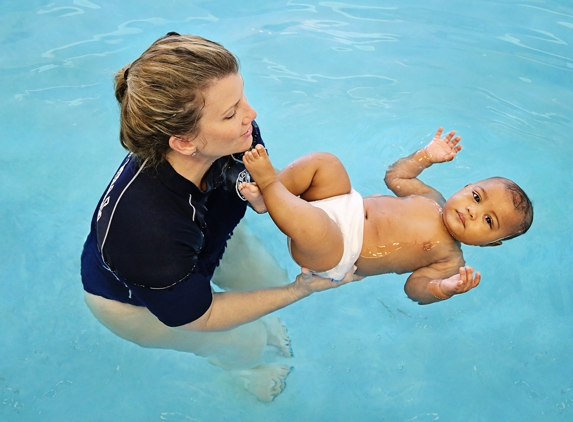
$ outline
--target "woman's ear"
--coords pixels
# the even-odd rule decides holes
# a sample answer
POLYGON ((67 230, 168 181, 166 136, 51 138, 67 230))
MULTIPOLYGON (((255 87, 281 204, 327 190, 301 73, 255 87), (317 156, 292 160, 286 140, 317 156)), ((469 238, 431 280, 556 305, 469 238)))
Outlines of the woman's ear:
POLYGON ((193 155, 197 152, 197 148, 194 141, 188 138, 174 135, 170 137, 169 141, 169 145, 171 149, 180 153, 184 155, 193 155))

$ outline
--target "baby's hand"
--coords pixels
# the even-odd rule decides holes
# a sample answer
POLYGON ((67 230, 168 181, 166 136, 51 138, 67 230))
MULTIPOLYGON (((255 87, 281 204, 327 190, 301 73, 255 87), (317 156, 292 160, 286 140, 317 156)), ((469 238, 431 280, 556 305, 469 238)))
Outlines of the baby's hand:
POLYGON ((462 294, 476 287, 479 283, 481 279, 481 276, 479 272, 475 272, 475 278, 473 275, 475 269, 469 266, 461 267, 460 266, 459 273, 449 278, 442 280, 439 286, 443 293, 449 296, 453 296, 455 294, 462 294))
POLYGON ((462 148, 463 147, 457 143, 461 140, 461 136, 454 137, 456 132, 452 131, 443 138, 441 138, 443 127, 440 127, 437 131, 432 141, 424 149, 428 159, 433 163, 438 163, 451 161, 462 148))
POLYGON ((239 190, 243 196, 247 199, 254 210, 259 214, 267 212, 267 209, 261 192, 256 183, 250 182, 242 182, 239 186, 239 190))

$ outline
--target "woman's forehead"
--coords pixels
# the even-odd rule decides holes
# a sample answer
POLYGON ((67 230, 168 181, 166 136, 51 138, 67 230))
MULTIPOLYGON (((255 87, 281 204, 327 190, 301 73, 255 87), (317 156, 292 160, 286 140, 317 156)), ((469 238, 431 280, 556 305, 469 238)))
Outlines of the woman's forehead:
POLYGON ((234 106, 240 99, 243 93, 243 80, 240 74, 236 73, 217 80, 206 89, 204 93, 205 103, 205 109, 209 108, 213 112, 223 112, 234 106))

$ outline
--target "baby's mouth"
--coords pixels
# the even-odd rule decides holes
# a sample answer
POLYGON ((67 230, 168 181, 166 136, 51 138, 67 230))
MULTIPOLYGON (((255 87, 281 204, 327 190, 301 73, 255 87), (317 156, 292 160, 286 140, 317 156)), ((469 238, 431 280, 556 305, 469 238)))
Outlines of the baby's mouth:
POLYGON ((458 212, 457 211, 458 216, 464 227, 465 227, 465 219, 462 213, 458 212))

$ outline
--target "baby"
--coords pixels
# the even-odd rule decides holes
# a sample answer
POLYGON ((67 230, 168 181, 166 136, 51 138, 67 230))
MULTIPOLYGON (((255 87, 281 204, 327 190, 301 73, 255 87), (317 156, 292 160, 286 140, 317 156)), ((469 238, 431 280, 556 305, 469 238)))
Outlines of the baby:
POLYGON ((489 178, 466 186, 446 200, 437 190, 425 184, 416 177, 434 163, 451 161, 461 149, 460 138, 452 131, 442 138, 442 128, 439 128, 433 140, 425 147, 393 164, 386 172, 385 183, 396 196, 376 195, 363 198, 352 188, 346 170, 336 157, 328 153, 313 153, 300 158, 277 173, 274 169, 264 148, 260 145, 244 154, 243 161, 255 182, 242 184, 241 191, 259 213, 267 210, 278 228, 289 237, 290 250, 293 258, 299 265, 323 276, 339 281, 349 272, 355 271, 355 280, 371 275, 390 273, 412 273, 405 283, 405 292, 413 300, 421 304, 436 302, 468 291, 479 284, 481 276, 471 266, 466 266, 460 245, 494 246, 526 232, 533 221, 533 208, 530 200, 520 187, 510 180, 499 177, 489 178))

